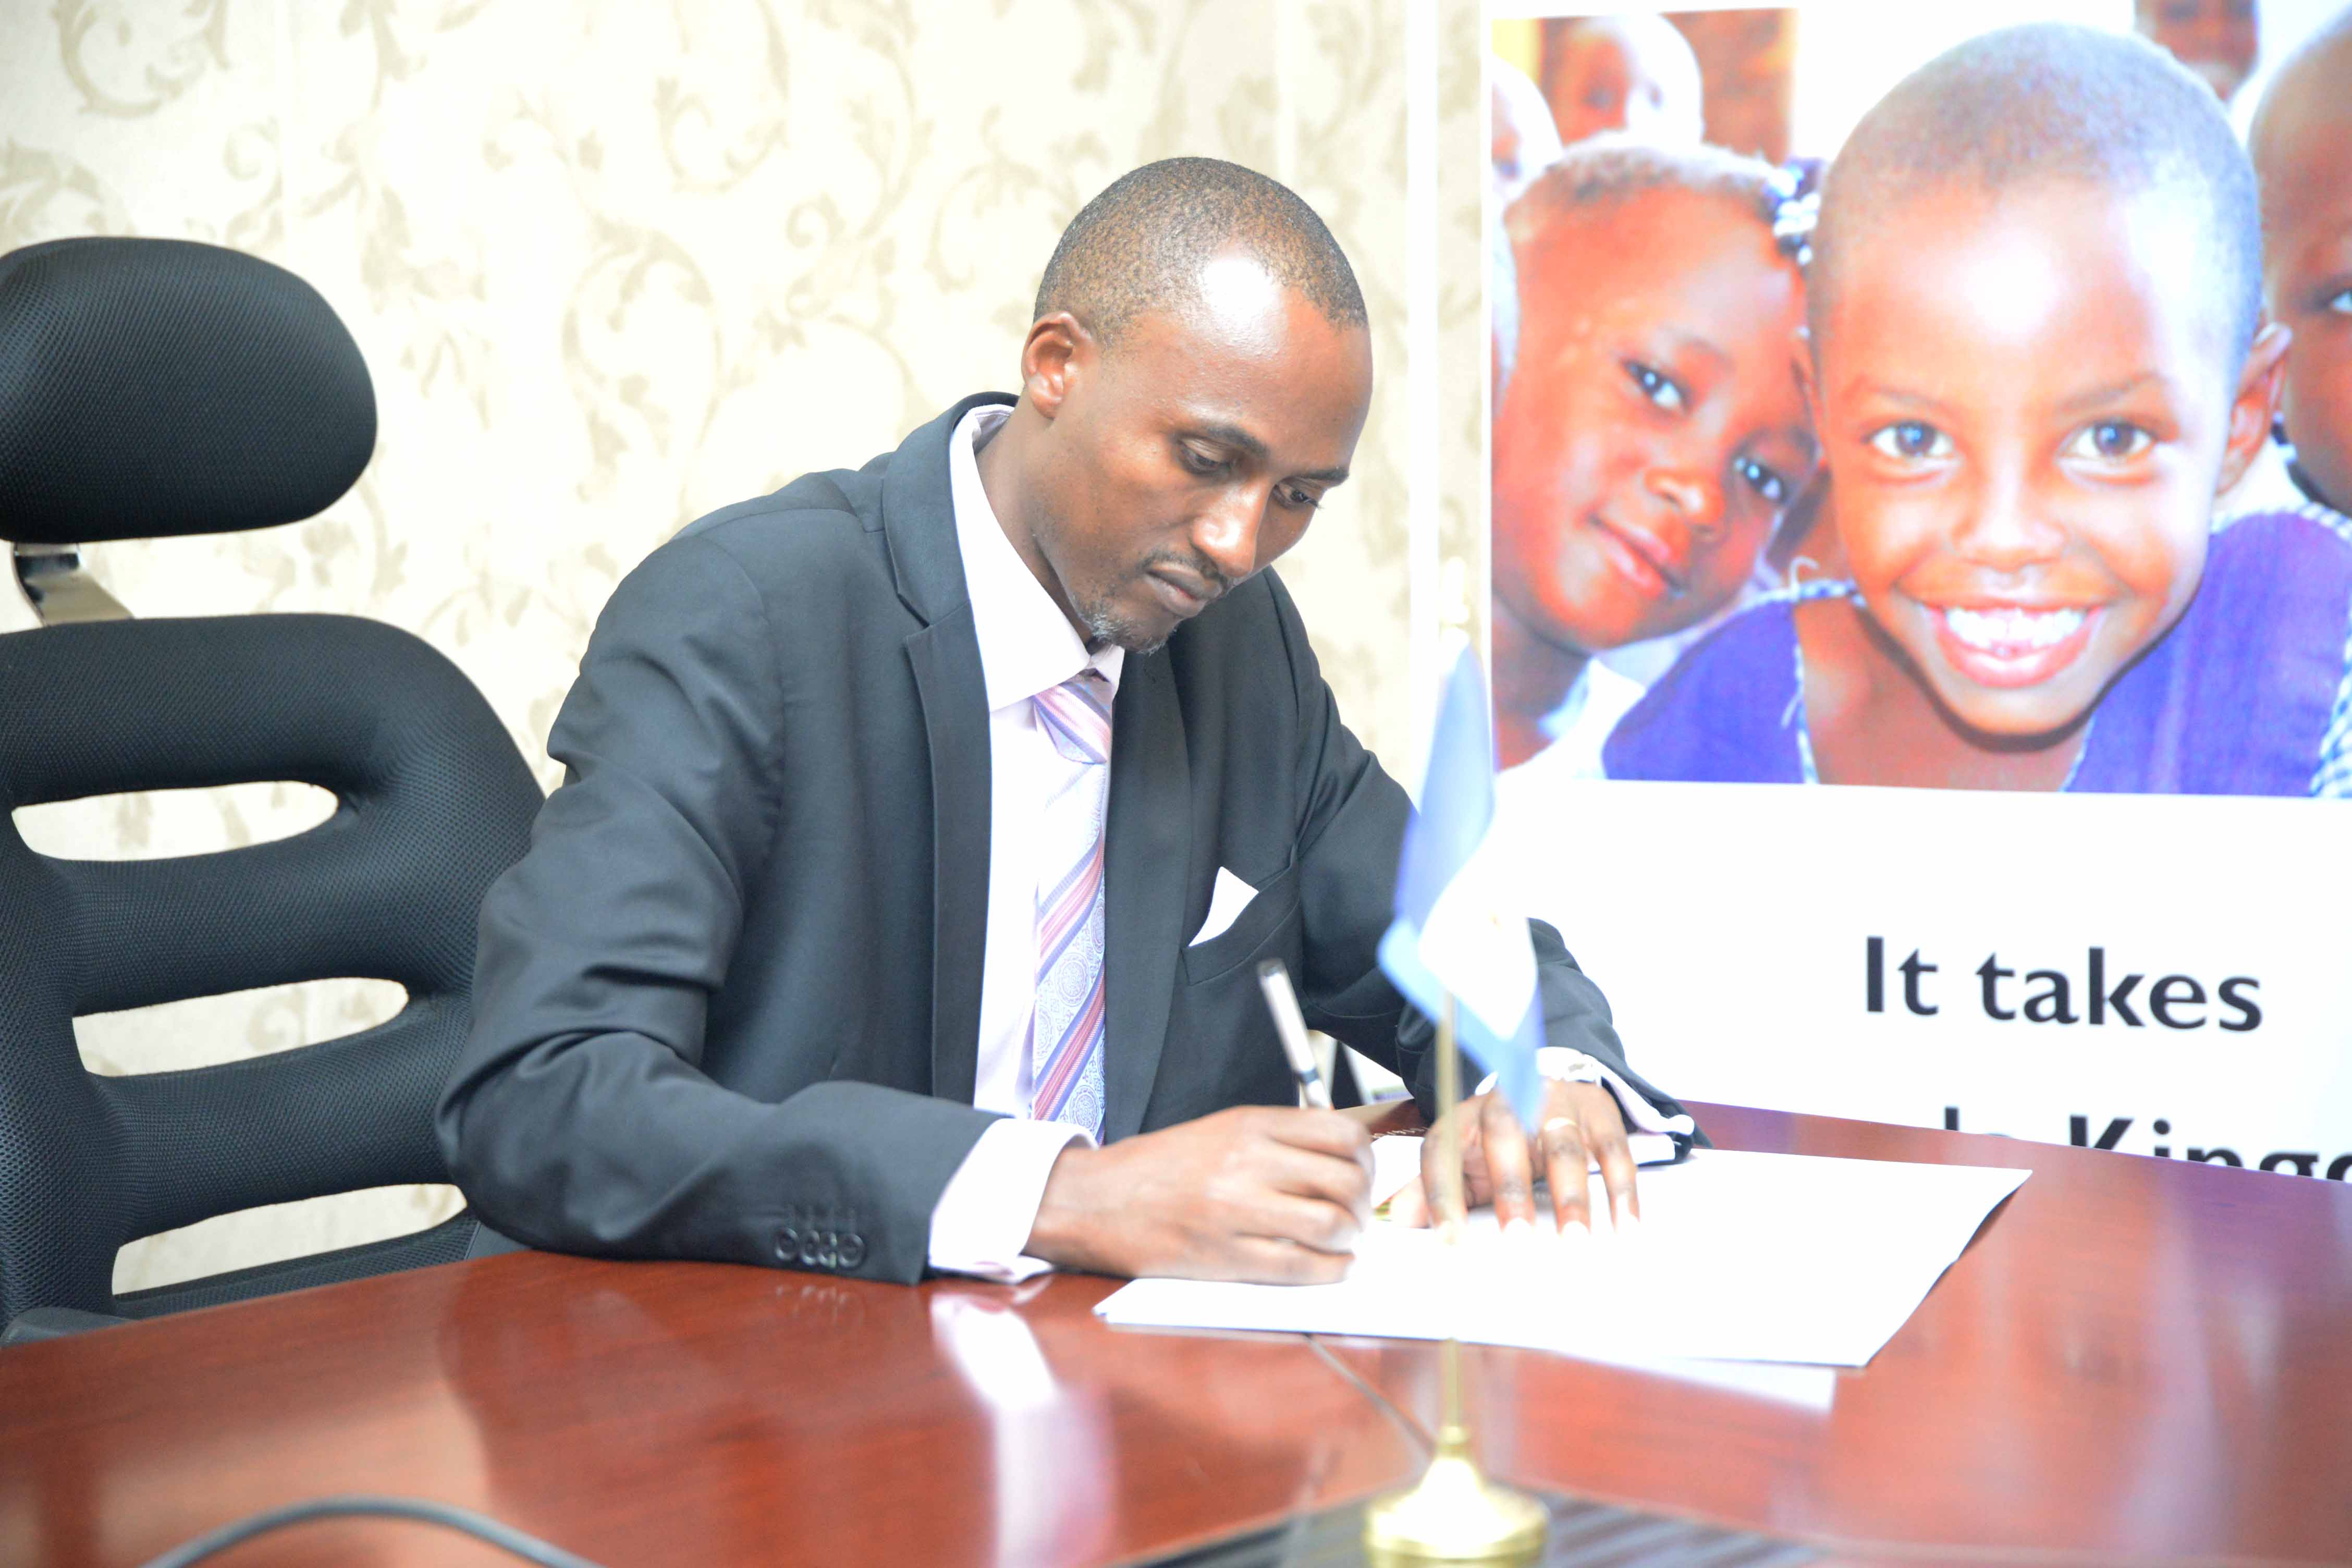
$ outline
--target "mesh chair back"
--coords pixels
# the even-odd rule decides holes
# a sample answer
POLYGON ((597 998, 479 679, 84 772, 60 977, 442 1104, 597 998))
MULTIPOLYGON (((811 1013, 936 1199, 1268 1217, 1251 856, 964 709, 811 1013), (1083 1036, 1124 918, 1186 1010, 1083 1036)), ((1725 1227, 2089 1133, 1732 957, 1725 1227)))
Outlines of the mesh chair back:
POLYGON ((371 382, 358 347, 327 302, 298 276, 254 257, 201 242, 83 237, 25 247, 0 257, 0 537, 16 542, 61 544, 257 529, 310 517, 333 503, 358 478, 372 454, 377 429, 371 382))
MULTIPOLYGON (((331 790, 339 805, 329 820, 293 837, 216 853, 124 862, 63 861, 35 853, 0 816, 0 1318, 47 1305, 140 1315, 414 1262, 395 1247, 257 1270, 115 1301, 110 1286, 116 1247, 135 1238, 236 1209, 377 1185, 448 1180, 431 1131, 431 1110, 466 1029, 478 909, 489 882, 520 855, 541 795, 515 747, 464 675, 416 637, 378 623, 335 616, 260 616, 57 626, 0 637, 0 804, 8 808, 112 792, 293 779, 331 790), (340 975, 393 980, 408 990, 406 1008, 383 1026, 355 1036, 221 1065, 130 1078, 85 1071, 71 1027, 76 1016, 340 975)), ((431 1255, 463 1253, 467 1226, 419 1244, 431 1255)))
MULTIPOLYGON (((237 1209, 379 1185, 448 1180, 432 1132, 432 1109, 466 1030, 478 903, 491 880, 520 855, 541 795, 511 741, 464 676, 418 639, 378 623, 329 616, 257 616, 57 626, 0 637, 0 1323, 39 1306, 142 1316, 463 1255, 474 1226, 466 1216, 418 1236, 115 1299, 110 1288, 116 1248, 135 1238, 237 1209), (223 1065, 119 1079, 84 1070, 71 1026, 79 1015, 345 975, 397 981, 409 997, 397 1017, 363 1034, 223 1065), (213 854, 125 863, 63 861, 30 850, 9 815, 19 806, 104 794, 280 780, 316 784, 338 797, 332 818, 293 838, 213 854)), ((216 246, 154 239, 78 238, 24 247, 0 258, 0 538, 37 546, 275 526, 312 515, 343 494, 369 460, 376 431, 372 387, 357 345, 319 293, 284 268, 216 246)))

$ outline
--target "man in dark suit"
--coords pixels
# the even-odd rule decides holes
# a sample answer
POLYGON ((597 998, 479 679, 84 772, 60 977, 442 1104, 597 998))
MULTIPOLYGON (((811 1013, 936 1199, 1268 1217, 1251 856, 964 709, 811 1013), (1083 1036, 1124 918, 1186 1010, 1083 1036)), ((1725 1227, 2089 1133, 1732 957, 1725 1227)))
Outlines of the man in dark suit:
MULTIPOLYGON (((971 397, 860 469, 819 473, 698 521, 655 552, 615 591, 550 740, 568 775, 483 910, 473 1031, 437 1114, 450 1165, 485 1221, 517 1239, 562 1250, 772 1263, 910 1282, 929 1268, 1010 1279, 1045 1267, 1280 1280, 1335 1279, 1368 1209, 1369 1143, 1353 1119, 1299 1108, 1255 973, 1272 956, 1297 975, 1309 1022, 1424 1084, 1433 1034, 1377 969, 1408 802, 1339 721, 1293 604, 1265 565, 1300 539, 1321 495, 1344 479, 1368 406, 1372 365, 1361 294, 1328 231, 1287 189, 1234 165, 1188 158, 1148 166, 1118 180, 1072 222, 1044 277, 1016 398, 971 397)), ((1584 1219, 1588 1150, 1622 1211, 1633 1201, 1623 1119, 1678 1110, 1627 1071, 1601 994, 1537 926, 1549 1039, 1569 1058, 1534 1140, 1490 1096, 1465 1105, 1467 1170, 1508 1220, 1533 1219, 1532 1171, 1552 1171, 1559 1224, 1584 1219)))

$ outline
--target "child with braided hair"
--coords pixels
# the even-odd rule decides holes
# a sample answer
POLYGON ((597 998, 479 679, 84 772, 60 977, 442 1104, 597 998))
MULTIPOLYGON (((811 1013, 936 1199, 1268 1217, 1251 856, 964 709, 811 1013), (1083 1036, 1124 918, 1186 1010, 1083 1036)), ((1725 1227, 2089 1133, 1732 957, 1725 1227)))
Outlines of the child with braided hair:
POLYGON ((2268 436, 2289 334, 2262 319, 2260 226, 2252 173, 2211 92, 2166 55, 2136 38, 2039 24, 1990 34, 1951 50, 1895 87, 1859 125, 1828 175, 1809 279, 1808 395, 1823 447, 1828 506, 1853 581, 1810 583, 1741 612, 1690 650, 1613 731, 1603 755, 1610 777, 2183 794, 2332 795, 2347 787, 2347 634, 2352 634, 2352 542, 2334 514, 2287 510, 2213 521, 2215 498, 2246 469, 2268 436))
POLYGON ((1601 742, 1642 689, 1596 656, 1687 632, 1731 605, 1747 585, 1767 537, 1814 469, 1814 447, 1795 369, 1805 297, 1797 247, 1775 230, 1791 192, 1770 165, 1711 148, 1670 149, 1605 136, 1571 146, 1509 209, 1496 266, 1496 396, 1493 426, 1494 647, 1499 753, 1507 768, 1538 755, 1545 776, 1597 776, 1601 742))

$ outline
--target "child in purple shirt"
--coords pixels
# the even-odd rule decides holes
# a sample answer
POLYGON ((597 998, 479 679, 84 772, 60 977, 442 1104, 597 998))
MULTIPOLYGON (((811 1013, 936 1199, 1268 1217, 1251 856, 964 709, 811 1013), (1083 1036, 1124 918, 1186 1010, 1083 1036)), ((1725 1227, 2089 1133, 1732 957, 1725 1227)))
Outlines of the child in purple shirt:
POLYGON ((1991 34, 1952 50, 1898 85, 1860 124, 1828 179, 1809 281, 1809 394, 1852 583, 1812 584, 1739 615, 1692 650, 1616 728, 1603 752, 1612 778, 1859 783, 1937 787, 2276 795, 2334 793, 2346 785, 2347 637, 2352 637, 2352 524, 2318 505, 2211 524, 2213 500, 2259 453, 2275 405, 2286 332, 2262 324, 2260 231, 2251 170, 2209 91, 2143 42, 2072 27, 2036 25, 1991 34))

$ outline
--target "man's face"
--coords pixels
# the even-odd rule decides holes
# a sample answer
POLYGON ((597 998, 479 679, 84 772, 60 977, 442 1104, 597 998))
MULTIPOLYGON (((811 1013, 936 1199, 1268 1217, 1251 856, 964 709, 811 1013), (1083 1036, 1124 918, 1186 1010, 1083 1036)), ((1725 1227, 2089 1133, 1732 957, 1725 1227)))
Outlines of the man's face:
POLYGON ((2259 28, 2256 0, 2137 0, 2136 30, 2165 48, 2208 84, 2226 104, 2250 77, 2259 54, 2259 28))
POLYGON ((1801 279, 1758 219, 1723 198, 1664 188, 1565 216, 1518 251, 1521 331, 1515 366, 1493 422, 1495 591, 1507 613, 1544 641, 1590 653, 1686 629, 1729 604, 1746 580, 1778 514, 1811 476, 1814 447, 1792 359, 1803 310, 1801 279))
POLYGON ((1368 410, 1372 374, 1369 335, 1363 327, 1335 325, 1300 294, 1283 289, 1254 260, 1233 255, 1205 268, 1197 307, 1137 316, 1109 349, 1087 337, 1069 355, 1059 391, 1034 400, 1051 406, 1045 486, 1032 506, 1031 532, 1069 611, 1093 641, 1145 652, 1162 645, 1178 626, 1299 542, 1323 494, 1344 479, 1368 410))
POLYGON ((2322 103, 2320 90, 2306 90, 2273 116, 2266 112, 2261 155, 2267 264, 2266 296, 2271 316, 2291 331, 2283 409, 2299 468, 2338 510, 2352 506, 2352 47, 2337 55, 2344 63, 2343 100, 2322 103))
POLYGON ((1702 138, 1703 90, 1698 63, 1686 42, 1663 19, 1636 16, 1591 23, 1580 27, 1565 44, 1547 79, 1548 96, 1561 142, 1568 145, 1603 132, 1623 131, 1665 145, 1695 145, 1702 138))
POLYGON ((1817 353, 1817 410, 1836 522, 1864 604, 1951 715, 1981 735, 2052 735, 2083 718, 2114 679, 2175 623, 2200 582, 2214 498, 2231 436, 2234 393, 2227 306, 2218 300, 2195 208, 2163 194, 2120 198, 2074 184, 2053 184, 1991 194, 1951 184, 1919 191, 1840 253, 1817 353))

